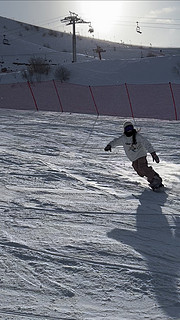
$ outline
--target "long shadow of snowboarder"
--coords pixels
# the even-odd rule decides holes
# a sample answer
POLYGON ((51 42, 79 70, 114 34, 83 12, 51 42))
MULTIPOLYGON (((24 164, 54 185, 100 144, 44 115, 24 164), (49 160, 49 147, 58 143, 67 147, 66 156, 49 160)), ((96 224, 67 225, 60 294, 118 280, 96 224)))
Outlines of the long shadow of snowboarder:
POLYGON ((178 284, 180 273, 180 219, 178 216, 174 221, 174 226, 172 230, 165 215, 162 212, 161 208, 167 200, 167 193, 155 194, 146 190, 138 197, 140 204, 137 209, 136 223, 137 231, 119 229, 115 229, 108 233, 108 237, 127 244, 131 246, 145 257, 147 265, 147 271, 150 275, 151 289, 160 307, 169 317, 173 317, 175 319, 180 319, 180 291, 178 291, 178 284))

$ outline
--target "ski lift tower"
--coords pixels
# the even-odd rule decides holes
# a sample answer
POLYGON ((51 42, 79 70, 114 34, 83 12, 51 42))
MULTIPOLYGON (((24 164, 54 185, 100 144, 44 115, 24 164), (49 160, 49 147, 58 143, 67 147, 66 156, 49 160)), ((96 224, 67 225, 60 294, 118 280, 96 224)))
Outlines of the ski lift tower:
POLYGON ((71 25, 72 23, 73 27, 73 36, 72 40, 73 56, 73 61, 71 62, 76 62, 77 58, 76 60, 76 34, 75 27, 76 23, 88 23, 88 24, 91 22, 87 22, 80 18, 77 14, 70 11, 69 10, 70 15, 61 20, 62 23, 66 23, 66 25, 71 25))

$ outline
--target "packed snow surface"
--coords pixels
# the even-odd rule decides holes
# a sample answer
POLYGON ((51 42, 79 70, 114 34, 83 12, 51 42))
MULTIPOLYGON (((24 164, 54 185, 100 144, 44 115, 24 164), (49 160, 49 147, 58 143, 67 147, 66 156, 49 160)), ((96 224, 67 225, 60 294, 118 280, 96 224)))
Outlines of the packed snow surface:
POLYGON ((6 320, 34 319, 99 320, 161 320, 180 319, 180 203, 179 195, 180 189, 179 138, 180 132, 179 122, 139 119, 136 126, 153 144, 161 160, 160 164, 154 164, 149 154, 148 161, 162 177, 166 187, 165 192, 157 193, 150 190, 145 179, 137 176, 120 146, 109 153, 105 152, 104 148, 109 141, 121 134, 124 118, 92 116, 62 113, 53 113, 0 110, 1 144, 0 154, 1 170, 1 202, 0 229, 1 235, 0 284, 1 288, 0 311, 0 318, 6 320))

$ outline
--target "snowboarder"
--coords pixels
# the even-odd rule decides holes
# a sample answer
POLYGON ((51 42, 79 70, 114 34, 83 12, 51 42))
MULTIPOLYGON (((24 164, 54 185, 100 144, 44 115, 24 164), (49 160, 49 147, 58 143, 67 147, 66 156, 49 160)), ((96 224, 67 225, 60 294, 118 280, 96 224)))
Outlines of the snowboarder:
POLYGON ((159 158, 150 142, 138 132, 134 128, 133 124, 129 121, 124 122, 124 133, 120 137, 116 138, 109 143, 103 150, 112 152, 111 151, 114 147, 122 145, 124 148, 126 154, 130 161, 132 161, 132 166, 139 176, 143 177, 147 177, 147 181, 149 182, 150 187, 154 190, 159 188, 163 186, 162 179, 157 172, 155 172, 151 166, 148 166, 147 157, 147 152, 149 152, 156 163, 159 163, 159 158))

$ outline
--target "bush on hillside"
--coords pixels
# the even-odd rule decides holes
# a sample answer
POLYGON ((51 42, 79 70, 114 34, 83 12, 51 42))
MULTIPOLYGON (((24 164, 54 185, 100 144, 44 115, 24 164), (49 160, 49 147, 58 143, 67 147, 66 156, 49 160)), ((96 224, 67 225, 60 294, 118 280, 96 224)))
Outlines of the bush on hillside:
POLYGON ((63 66, 59 66, 55 71, 54 75, 55 77, 55 79, 62 81, 60 82, 64 82, 68 80, 69 80, 70 76, 70 72, 67 68, 63 66))
POLYGON ((44 74, 48 75, 50 68, 50 66, 48 62, 44 59, 40 57, 36 57, 38 58, 30 58, 29 63, 28 70, 31 75, 36 74, 34 73, 40 74, 44 74))
POLYGON ((48 75, 50 70, 50 66, 45 59, 41 58, 42 57, 39 57, 35 58, 30 58, 27 69, 22 72, 22 76, 23 78, 29 80, 27 81, 32 81, 34 75, 36 76, 36 80, 39 81, 40 81, 41 77, 41 75, 48 75))

